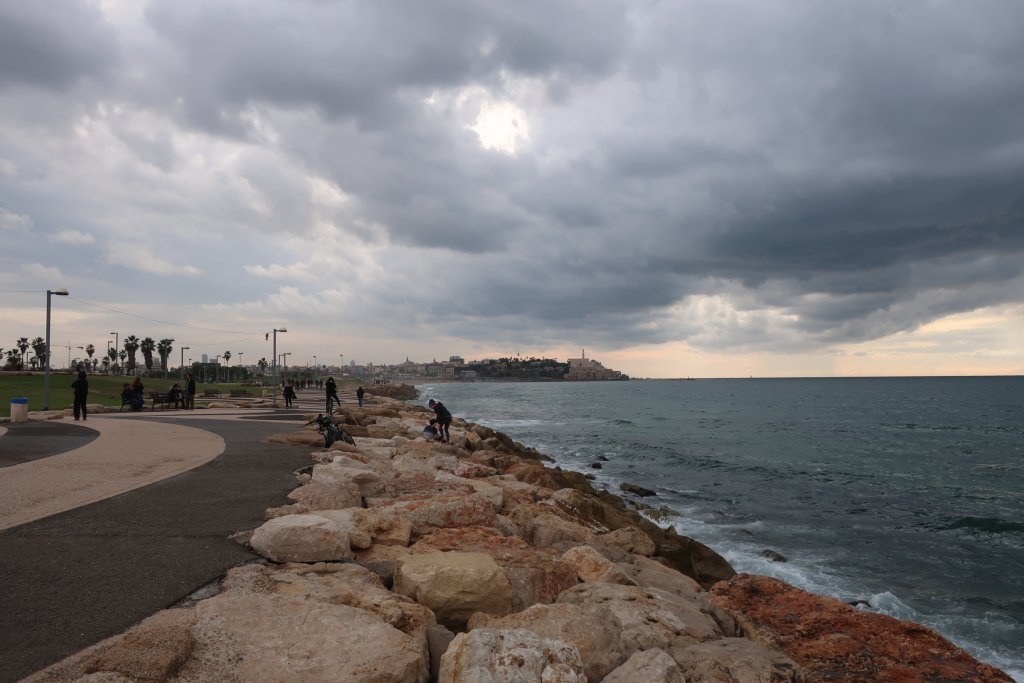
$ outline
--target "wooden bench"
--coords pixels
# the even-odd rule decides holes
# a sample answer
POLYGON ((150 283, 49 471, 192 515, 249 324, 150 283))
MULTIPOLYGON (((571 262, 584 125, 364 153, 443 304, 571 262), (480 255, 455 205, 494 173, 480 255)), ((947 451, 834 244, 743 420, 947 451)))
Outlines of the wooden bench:
POLYGON ((252 394, 247 390, 242 389, 240 390, 230 390, 230 397, 235 398, 249 397, 252 394))
POLYGON ((216 398, 221 396, 221 392, 218 390, 204 390, 203 394, 203 398, 216 398))
POLYGON ((161 405, 162 410, 170 407, 171 402, 168 393, 163 393, 153 392, 149 394, 152 402, 151 408, 151 412, 155 409, 157 405, 161 405))

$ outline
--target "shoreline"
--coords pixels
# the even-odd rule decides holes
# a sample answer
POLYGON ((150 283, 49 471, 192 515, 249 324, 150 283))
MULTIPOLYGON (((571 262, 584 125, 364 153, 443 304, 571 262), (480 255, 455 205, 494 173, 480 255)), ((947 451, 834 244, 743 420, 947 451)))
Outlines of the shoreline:
MULTIPOLYGON (((332 661, 331 673, 402 664, 402 671, 377 680, 478 680, 460 677, 461 666, 506 652, 510 638, 548 680, 576 680, 587 672, 592 680, 636 671, 651 658, 698 681, 724 662, 753 661, 774 680, 804 680, 825 657, 820 650, 806 650, 811 638, 791 639, 766 604, 751 595, 777 592, 783 608, 800 603, 805 615, 824 619, 833 634, 840 618, 852 620, 848 631, 866 621, 854 609, 753 577, 737 576, 717 553, 628 509, 624 497, 592 489, 584 475, 550 466, 550 459, 497 431, 457 419, 453 425, 453 446, 434 444, 414 437, 429 413, 421 407, 382 398, 380 407, 343 407, 339 414, 358 445, 313 450, 310 467, 299 471, 291 504, 267 511, 267 523, 241 537, 270 563, 242 566, 228 572, 219 593, 190 607, 167 611, 120 635, 26 680, 73 680, 71 673, 110 671, 129 676, 158 659, 163 665, 161 680, 199 680, 216 672, 226 647, 239 647, 238 638, 253 645, 242 653, 267 667, 306 672, 303 680, 324 680, 308 667, 328 656, 320 651, 301 657, 277 650, 264 628, 255 633, 248 615, 263 614, 279 633, 286 621, 297 629, 315 613, 344 632, 341 617, 375 618, 391 628, 370 624, 397 643, 389 652, 365 643, 356 663, 332 661), (581 635, 569 626, 597 613, 619 628, 581 635), (177 635, 173 645, 148 651, 141 662, 137 644, 157 633, 177 635), (658 595, 654 603, 636 604, 645 595, 658 595)), ((908 650, 940 647, 940 667, 947 678, 956 669, 994 681, 1011 680, 927 631, 891 620, 870 627, 896 637, 908 650)), ((903 664, 875 643, 856 653, 881 674, 903 664)), ((302 430, 279 435, 282 441, 313 448, 320 435, 302 430)))

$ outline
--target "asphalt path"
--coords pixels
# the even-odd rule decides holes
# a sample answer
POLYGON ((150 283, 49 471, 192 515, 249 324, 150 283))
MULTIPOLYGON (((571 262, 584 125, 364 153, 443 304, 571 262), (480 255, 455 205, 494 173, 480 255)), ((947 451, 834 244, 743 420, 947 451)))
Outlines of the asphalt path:
MULTIPOLYGON (((297 484, 291 472, 310 463, 308 448, 260 442, 264 437, 293 429, 288 423, 194 418, 156 418, 214 432, 226 441, 226 450, 212 461, 176 476, 91 504, 0 531, 0 683, 13 682, 121 631, 158 611, 171 606, 222 575, 228 568, 257 558, 246 548, 227 537, 237 531, 255 528, 263 522, 264 509, 288 503, 286 496, 297 484)), ((133 448, 146 448, 143 422, 133 448)))
POLYGON ((0 468, 44 458, 83 446, 97 438, 98 432, 83 425, 49 421, 35 421, 22 423, 9 423, 5 425, 6 432, 0 440, 0 468))

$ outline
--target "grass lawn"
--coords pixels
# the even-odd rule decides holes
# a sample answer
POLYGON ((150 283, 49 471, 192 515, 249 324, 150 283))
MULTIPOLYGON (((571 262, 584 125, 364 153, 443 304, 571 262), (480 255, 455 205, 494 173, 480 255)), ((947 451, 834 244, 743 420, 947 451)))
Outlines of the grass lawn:
MULTIPOLYGON (((0 417, 10 417, 10 399, 17 397, 28 397, 28 411, 42 410, 44 394, 44 375, 17 375, 0 372, 0 417)), ((124 383, 132 381, 131 377, 96 374, 88 376, 89 386, 88 403, 119 407, 121 403, 120 396, 124 383)), ((73 392, 70 385, 78 376, 63 372, 50 374, 50 385, 49 408, 53 410, 71 408, 73 404, 73 392)), ((235 383, 197 384, 197 397, 201 398, 204 390, 218 390, 226 397, 230 391, 236 389, 246 389, 259 396, 260 388, 235 383)), ((149 392, 166 392, 178 379, 169 376, 168 380, 152 377, 142 377, 147 399, 149 392)))

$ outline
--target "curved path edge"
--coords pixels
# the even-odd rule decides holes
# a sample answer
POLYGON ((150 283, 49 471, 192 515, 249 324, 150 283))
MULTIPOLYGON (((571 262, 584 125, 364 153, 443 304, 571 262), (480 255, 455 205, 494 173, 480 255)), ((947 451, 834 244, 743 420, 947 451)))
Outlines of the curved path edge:
POLYGON ((4 468, 0 474, 0 531, 133 490, 205 464, 223 453, 226 447, 225 440, 216 434, 198 428, 147 420, 141 439, 139 421, 96 416, 89 419, 89 426, 99 432, 99 436, 87 445, 53 456, 4 468))

